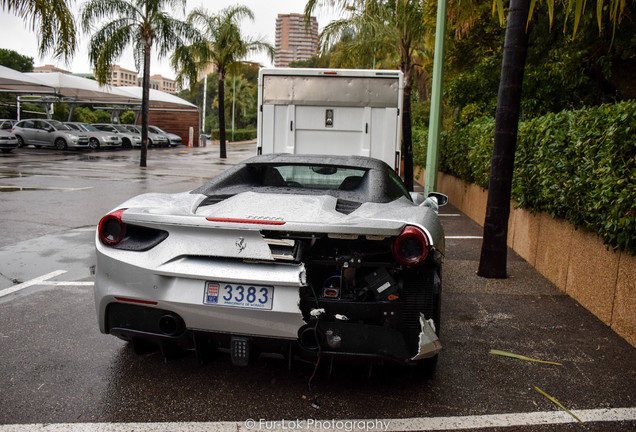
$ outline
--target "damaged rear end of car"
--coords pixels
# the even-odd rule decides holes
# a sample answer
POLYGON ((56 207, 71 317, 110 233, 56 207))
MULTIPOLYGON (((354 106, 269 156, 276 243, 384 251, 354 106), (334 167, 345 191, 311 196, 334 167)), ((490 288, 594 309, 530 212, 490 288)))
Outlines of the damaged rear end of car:
MULTIPOLYGON (((218 352, 228 352, 234 364, 245 365, 262 353, 275 353, 291 360, 298 357, 314 360, 320 357, 347 358, 433 367, 441 346, 438 338, 440 321, 441 273, 444 254, 444 235, 435 210, 411 203, 408 193, 368 202, 354 196, 358 192, 332 193, 327 189, 305 188, 295 181, 285 185, 253 184, 245 180, 246 174, 239 169, 190 194, 149 196, 133 200, 101 219, 97 235, 97 265, 95 297, 101 331, 131 341, 138 351, 157 345, 168 358, 180 349, 192 350, 203 360, 218 352), (232 175, 241 177, 245 187, 237 187, 232 175)), ((354 182, 357 188, 378 189, 367 169, 354 182)), ((324 163, 315 171, 321 176, 335 175, 324 163)), ((350 181, 351 167, 346 167, 341 184, 350 181)), ((285 169, 278 170, 286 179, 285 169)))

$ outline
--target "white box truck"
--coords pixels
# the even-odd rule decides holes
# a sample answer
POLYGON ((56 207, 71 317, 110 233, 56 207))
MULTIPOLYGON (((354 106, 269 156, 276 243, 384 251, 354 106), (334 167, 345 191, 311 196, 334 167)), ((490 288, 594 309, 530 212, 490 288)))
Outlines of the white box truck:
POLYGON ((282 153, 340 155, 357 155, 373 157, 385 161, 399 173, 402 129, 403 72, 395 70, 300 69, 292 68, 264 68, 259 71, 258 92, 257 154, 282 153))

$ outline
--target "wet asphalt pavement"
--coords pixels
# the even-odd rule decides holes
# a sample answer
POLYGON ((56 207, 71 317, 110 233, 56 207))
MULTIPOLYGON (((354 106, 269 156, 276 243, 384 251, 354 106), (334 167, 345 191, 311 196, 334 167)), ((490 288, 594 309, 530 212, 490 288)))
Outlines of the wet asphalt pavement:
MULTIPOLYGON (((322 364, 310 385, 313 366, 295 362, 290 372, 285 361, 264 358, 247 367, 234 367, 224 354, 202 366, 190 355, 166 363, 158 353, 138 357, 125 342, 98 332, 92 295, 94 227, 102 216, 129 197, 146 192, 179 192, 193 189, 231 165, 256 153, 253 145, 230 145, 227 161, 218 159, 218 147, 150 150, 147 169, 138 168, 138 151, 86 152, 22 149, 0 157, 0 291, 57 271, 54 277, 0 298, 0 432, 11 429, 7 425, 57 423, 200 422, 237 422, 237 430, 245 430, 245 419, 385 419, 466 416, 560 411, 558 407, 534 389, 535 385, 573 411, 636 407, 636 350, 576 302, 562 293, 515 254, 509 251, 509 279, 489 280, 475 276, 481 241, 461 236, 481 236, 481 228, 449 205, 440 211, 447 237, 447 258, 444 271, 441 340, 443 348, 436 373, 430 378, 417 377, 411 369, 336 363, 330 376, 328 364, 322 364), (559 366, 525 361, 490 354, 493 348, 563 364, 559 366)), ((578 424, 518 426, 480 430, 562 431, 573 430, 599 431, 636 430, 636 419, 625 421, 606 421, 578 424)))

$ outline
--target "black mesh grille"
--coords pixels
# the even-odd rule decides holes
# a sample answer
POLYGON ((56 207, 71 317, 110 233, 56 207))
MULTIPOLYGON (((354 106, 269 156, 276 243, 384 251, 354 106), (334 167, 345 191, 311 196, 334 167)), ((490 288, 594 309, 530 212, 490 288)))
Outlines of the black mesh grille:
POLYGON ((360 207, 362 203, 354 201, 350 201, 341 199, 337 199, 335 210, 341 213, 345 214, 349 214, 356 210, 360 207))
POLYGON ((217 204, 218 203, 232 196, 233 195, 214 195, 206 197, 199 206, 200 207, 217 204))

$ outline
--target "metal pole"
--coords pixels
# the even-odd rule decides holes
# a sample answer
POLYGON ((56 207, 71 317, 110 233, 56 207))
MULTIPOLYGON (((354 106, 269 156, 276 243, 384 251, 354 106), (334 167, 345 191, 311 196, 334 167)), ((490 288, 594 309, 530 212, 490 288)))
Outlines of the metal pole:
POLYGON ((205 128, 206 110, 206 106, 207 86, 207 74, 206 72, 204 79, 203 103, 202 116, 202 133, 206 134, 205 133, 205 128))
POLYGON ((232 113, 232 133, 231 138, 232 136, 232 142, 234 142, 235 122, 235 90, 236 80, 236 76, 234 73, 233 80, 233 92, 232 113))
POLYGON ((17 121, 19 121, 21 120, 20 115, 20 96, 18 96, 17 99, 17 103, 16 105, 17 109, 17 113, 16 117, 17 121))
POLYGON ((439 153, 440 132, 441 126, 442 102, 443 66, 445 43, 446 21, 446 0, 442 0, 438 2, 435 44, 433 72, 429 126, 425 180, 425 195, 437 189, 437 177, 439 153))

